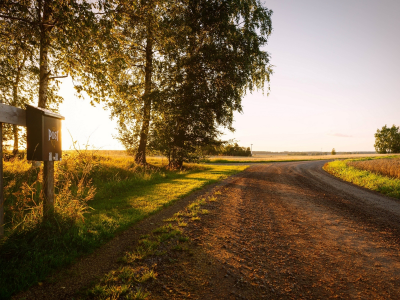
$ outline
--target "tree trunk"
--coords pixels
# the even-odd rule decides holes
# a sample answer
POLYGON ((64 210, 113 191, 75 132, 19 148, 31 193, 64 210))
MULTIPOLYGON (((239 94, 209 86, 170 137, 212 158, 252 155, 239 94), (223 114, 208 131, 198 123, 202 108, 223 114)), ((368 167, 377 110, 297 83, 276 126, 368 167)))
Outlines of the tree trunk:
MULTIPOLYGON (((50 9, 48 4, 48 0, 45 0, 43 7, 43 13, 40 26, 40 43, 39 64, 40 62, 39 71, 39 96, 38 107, 46 108, 47 101, 48 79, 49 81, 48 60, 49 38, 49 33, 50 29, 45 24, 49 23, 50 15, 50 9)), ((43 3, 41 0, 40 3, 43 3)))
POLYGON ((12 152, 15 157, 19 152, 19 130, 17 125, 12 125, 13 135, 14 139, 13 152, 12 152))
MULTIPOLYGON (((19 142, 18 137, 19 137, 18 130, 19 132, 17 125, 12 125, 13 138, 14 138, 13 150, 12 152, 14 156, 18 154, 19 150, 19 145, 18 147, 19 142)), ((18 94, 19 76, 20 76, 19 72, 18 72, 15 83, 13 87, 13 101, 12 106, 16 106, 18 102, 18 94)))
POLYGON ((152 75, 153 67, 152 69, 153 57, 153 44, 150 20, 147 27, 146 55, 145 76, 145 90, 142 98, 144 103, 143 106, 143 112, 142 129, 141 127, 139 146, 135 158, 136 163, 144 165, 146 162, 146 149, 147 143, 150 124, 151 112, 151 108, 152 102, 150 96, 152 85, 152 75))
MULTIPOLYGON (((47 25, 50 21, 51 10, 49 6, 50 0, 45 0, 43 1, 39 0, 39 17, 40 19, 41 8, 43 3, 43 13, 40 22, 40 46, 39 61, 40 65, 39 74, 39 96, 38 107, 42 108, 46 108, 49 76, 48 63, 48 52, 50 44, 50 40, 49 35, 52 28, 47 25)), ((54 211, 54 161, 45 161, 43 165, 44 168, 43 173, 43 215, 45 219, 51 216, 54 211)))

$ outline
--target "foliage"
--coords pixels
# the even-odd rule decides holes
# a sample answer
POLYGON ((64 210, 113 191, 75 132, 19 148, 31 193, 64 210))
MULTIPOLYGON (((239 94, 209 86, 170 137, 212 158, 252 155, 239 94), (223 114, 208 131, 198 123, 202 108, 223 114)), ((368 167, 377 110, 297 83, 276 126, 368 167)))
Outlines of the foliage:
POLYGON ((115 233, 125 229, 138 221, 170 204, 194 190, 227 177, 245 168, 245 166, 196 166, 186 165, 183 171, 170 171, 161 166, 162 160, 154 161, 158 166, 141 166, 136 164, 133 158, 125 157, 101 157, 96 152, 80 151, 63 156, 63 161, 56 164, 57 204, 55 217, 45 222, 41 222, 41 207, 37 197, 40 192, 40 169, 34 168, 25 160, 5 162, 5 185, 7 194, 5 207, 6 225, 6 237, 0 244, 0 299, 3 299, 44 279, 55 270, 71 263, 78 257, 89 253, 113 237, 115 233), (29 223, 19 223, 25 218, 29 223))
POLYGON ((330 162, 324 165, 324 170, 330 173, 335 176, 340 178, 344 180, 355 184, 387 195, 391 197, 400 198, 400 179, 396 178, 392 178, 378 174, 365 170, 358 169, 351 165, 353 160, 337 161, 330 162))
MULTIPOLYGON (((35 38, 30 31, 25 30, 24 22, 16 22, 12 19, 0 18, 0 54, 0 102, 9 105, 21 108, 25 108, 25 104, 31 104, 38 95, 39 73, 39 67, 37 58, 39 49, 35 45, 35 38)), ((15 125, 8 124, 4 124, 4 130, 3 141, 7 142, 13 139, 13 151, 15 155, 18 152, 20 143, 25 144, 26 131, 15 125)), ((57 96, 58 86, 57 81, 49 85, 48 90, 49 103, 54 104, 53 108, 57 108, 58 104, 63 98, 57 96)))
POLYGON ((204 147, 201 148, 203 156, 208 155, 232 156, 247 156, 247 157, 251 156, 251 152, 250 147, 243 147, 239 146, 237 142, 232 141, 217 143, 214 145, 208 145, 204 147))
POLYGON ((215 141, 220 134, 219 127, 225 127, 232 130, 233 111, 241 111, 241 100, 246 91, 264 87, 264 83, 269 81, 271 70, 268 53, 261 50, 272 30, 270 17, 272 12, 262 6, 259 1, 227 1, 222 3, 218 1, 181 1, 182 12, 178 17, 171 19, 168 27, 172 29, 169 33, 177 46, 166 54, 166 61, 170 62, 169 66, 168 89, 160 95, 159 100, 155 104, 154 110, 160 113, 154 121, 149 144, 157 149, 162 150, 171 158, 171 167, 180 167, 183 161, 190 161, 198 157, 196 152, 199 147, 215 141))
MULTIPOLYGON (((64 77, 68 74, 72 75, 83 74, 87 67, 95 63, 95 58, 92 54, 94 47, 92 36, 96 36, 98 24, 94 10, 102 8, 100 2, 91 3, 91 1, 72 1, 62 0, 58 1, 44 0, 33 0, 21 1, 3 0, 0 6, 0 18, 3 23, 2 29, 4 29, 10 41, 19 41, 24 47, 20 47, 21 51, 29 50, 29 65, 35 77, 34 82, 38 91, 38 107, 49 108, 52 101, 58 102, 62 100, 51 91, 58 88, 58 78, 64 77), (9 30, 14 28, 18 30, 9 30)), ((14 54, 8 57, 8 64, 17 65, 20 60, 19 55, 14 54)))
POLYGON ((334 147, 331 152, 331 155, 336 155, 336 151, 334 147))
POLYGON ((374 146, 377 153, 399 153, 400 151, 400 135, 399 128, 394 125, 390 128, 388 128, 387 125, 383 126, 381 130, 379 130, 379 128, 375 134, 375 142, 374 146))
POLYGON ((271 32, 271 11, 263 7, 259 1, 250 0, 242 1, 163 1, 156 1, 152 8, 142 12, 148 3, 135 4, 119 2, 124 9, 120 21, 123 38, 119 39, 119 46, 129 49, 118 61, 121 67, 114 70, 117 81, 113 90, 120 94, 109 103, 114 116, 119 118, 119 138, 126 148, 137 156, 144 151, 142 145, 144 141, 148 142, 149 149, 158 151, 170 158, 170 167, 181 167, 183 161, 190 162, 199 159, 199 147, 216 142, 220 133, 218 126, 226 127, 232 130, 233 111, 241 111, 241 97, 249 90, 263 88, 271 73, 268 53, 261 50, 271 32), (150 40, 153 56, 146 54, 150 40), (153 21, 149 28, 149 18, 153 21))

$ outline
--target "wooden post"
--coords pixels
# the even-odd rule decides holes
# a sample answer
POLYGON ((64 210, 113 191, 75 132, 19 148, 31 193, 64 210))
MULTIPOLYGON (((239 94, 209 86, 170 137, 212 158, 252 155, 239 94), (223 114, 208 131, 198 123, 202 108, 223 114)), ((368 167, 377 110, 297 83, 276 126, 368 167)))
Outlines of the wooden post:
POLYGON ((0 122, 0 239, 3 238, 4 234, 4 200, 3 185, 4 187, 3 178, 3 123, 0 122))
POLYGON ((50 216, 54 213, 54 161, 44 161, 43 168, 43 214, 44 218, 46 218, 50 216))

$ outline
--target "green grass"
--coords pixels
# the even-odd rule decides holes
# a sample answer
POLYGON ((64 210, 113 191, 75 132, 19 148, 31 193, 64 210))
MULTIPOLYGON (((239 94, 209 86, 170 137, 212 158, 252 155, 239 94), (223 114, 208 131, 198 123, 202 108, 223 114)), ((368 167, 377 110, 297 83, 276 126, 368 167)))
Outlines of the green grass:
MULTIPOLYGON (((325 170, 335 176, 352 183, 381 193, 392 197, 400 199, 400 179, 392 178, 374 173, 367 171, 358 169, 347 165, 346 161, 350 160, 341 160, 339 161, 335 161, 325 164, 324 169, 325 170)), ((368 160, 376 158, 365 158, 368 160)), ((363 160, 362 158, 357 160, 363 160)))
MULTIPOLYGON (((217 201, 217 197, 222 192, 215 192, 213 196, 209 196, 206 198, 200 197, 188 205, 182 210, 176 213, 177 219, 155 229, 151 232, 142 236, 136 248, 130 252, 126 252, 124 256, 119 259, 120 266, 106 274, 96 282, 92 282, 92 286, 76 295, 78 299, 146 299, 150 292, 146 289, 151 286, 145 284, 157 280, 158 275, 156 271, 157 266, 154 262, 154 256, 158 257, 157 261, 161 260, 175 262, 178 260, 170 257, 172 252, 185 252, 189 255, 193 255, 190 249, 191 240, 179 227, 180 218, 190 218, 192 212, 203 212, 207 210, 202 207, 209 203, 217 201), (129 294, 129 291, 136 291, 129 294)), ((169 222, 166 218, 164 221, 169 222)))
MULTIPOLYGON (((74 183, 85 177, 85 188, 96 188, 96 193, 93 199, 87 202, 92 209, 83 214, 84 220, 72 220, 61 214, 44 222, 34 222, 20 230, 12 230, 12 215, 17 204, 23 202, 21 197, 27 195, 15 195, 23 181, 32 186, 41 185, 36 180, 38 172, 26 167, 12 168, 12 164, 5 166, 6 182, 9 198, 6 198, 7 236, 0 244, 0 299, 6 299, 16 293, 42 281, 56 270, 66 266, 82 255, 88 254, 115 236, 115 234, 131 226, 146 217, 157 212, 181 198, 209 184, 214 183, 245 169, 248 166, 209 166, 187 165, 185 171, 170 171, 162 167, 146 168, 136 166, 131 158, 91 157, 85 156, 71 159, 58 167, 60 182, 65 182, 64 170, 73 170, 71 185, 64 193, 77 194, 78 186, 74 183)), ((150 251, 152 247, 143 242, 141 246, 144 252, 150 251)), ((24 208, 25 217, 29 215, 29 210, 25 210, 27 203, 24 208)), ((38 193, 29 199, 38 200, 38 193)), ((69 200, 75 201, 72 195, 69 200)), ((59 188, 60 193, 64 190, 59 188)))

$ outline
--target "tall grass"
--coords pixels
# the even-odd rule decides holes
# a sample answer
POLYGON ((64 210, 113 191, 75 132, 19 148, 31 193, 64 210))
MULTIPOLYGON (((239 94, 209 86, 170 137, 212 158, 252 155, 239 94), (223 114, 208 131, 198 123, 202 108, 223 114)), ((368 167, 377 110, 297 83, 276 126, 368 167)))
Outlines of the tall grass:
POLYGON ((0 299, 7 299, 13 294, 41 281, 54 271, 71 263, 78 257, 91 252, 113 237, 116 233, 127 228, 138 221, 170 204, 194 190, 200 188, 206 184, 217 181, 246 168, 246 166, 236 166, 232 167, 187 165, 184 170, 170 171, 161 165, 161 160, 151 161, 156 165, 143 167, 136 165, 132 158, 124 157, 99 156, 95 151, 77 151, 64 156, 62 162, 55 164, 55 184, 56 190, 55 213, 53 217, 44 221, 42 217, 42 204, 40 195, 42 184, 41 168, 34 168, 26 160, 16 160, 4 163, 5 193, 6 238, 0 242, 0 299))
POLYGON ((348 161, 347 164, 358 169, 364 170, 383 175, 396 178, 400 178, 400 157, 394 157, 396 158, 384 159, 366 160, 352 161, 348 161))
MULTIPOLYGON (((324 165, 324 170, 339 178, 357 185, 379 192, 392 197, 400 199, 400 179, 396 178, 393 178, 365 170, 359 169, 353 166, 353 163, 359 161, 345 160, 339 160, 331 162, 324 165)), ((383 159, 376 159, 377 162, 383 159)), ((376 161, 374 160, 367 160, 370 161, 376 161)))

